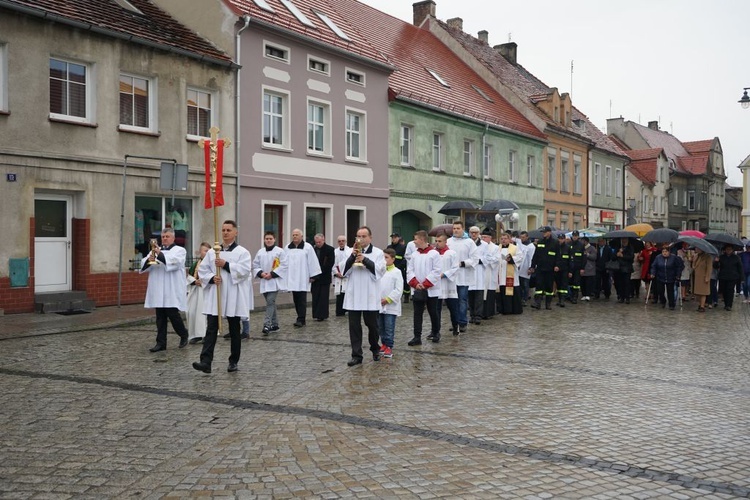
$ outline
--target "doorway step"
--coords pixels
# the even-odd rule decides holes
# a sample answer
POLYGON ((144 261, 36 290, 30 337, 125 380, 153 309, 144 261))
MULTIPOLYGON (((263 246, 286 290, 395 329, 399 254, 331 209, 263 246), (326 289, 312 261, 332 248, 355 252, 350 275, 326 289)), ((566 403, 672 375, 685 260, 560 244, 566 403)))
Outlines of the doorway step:
POLYGON ((84 291, 67 291, 63 292, 48 292, 35 294, 35 312, 40 313, 56 313, 74 311, 84 311, 89 312, 95 310, 95 304, 93 300, 89 299, 84 291))

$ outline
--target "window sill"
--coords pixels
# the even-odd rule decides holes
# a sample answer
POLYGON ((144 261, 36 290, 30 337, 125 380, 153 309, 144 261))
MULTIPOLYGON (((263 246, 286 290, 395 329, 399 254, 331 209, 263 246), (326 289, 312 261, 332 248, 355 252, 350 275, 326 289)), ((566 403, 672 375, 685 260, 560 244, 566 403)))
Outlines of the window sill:
POLYGON ((133 129, 121 126, 118 126, 118 132, 130 133, 138 135, 157 138, 161 136, 160 132, 156 132, 145 130, 133 129))
POLYGON ((210 140, 210 137, 204 137, 192 135, 187 135, 186 137, 186 141, 189 142, 194 143, 198 143, 202 140, 210 140))
POLYGON ((348 163, 352 163, 364 165, 368 165, 369 163, 366 159, 362 159, 353 157, 346 157, 345 160, 348 163))
POLYGON ((47 119, 51 122, 60 123, 64 124, 75 125, 92 128, 98 128, 98 124, 94 123, 80 121, 72 119, 67 119, 50 115, 47 119))
POLYGON ((11 112, 6 110, 0 110, 0 116, 10 116, 11 112))
POLYGON ((333 159, 333 155, 324 152, 320 152, 312 151, 308 150, 306 153, 307 156, 312 157, 327 159, 333 159))
POLYGON ((465 177, 470 178, 474 178, 474 175, 469 173, 464 172, 463 175, 465 177))
POLYGON ((415 170, 416 170, 415 166, 406 164, 401 164, 400 167, 404 169, 415 170))
POLYGON ((292 153, 293 149, 284 146, 280 146, 272 145, 264 143, 261 147, 262 149, 269 150, 286 153, 292 153))

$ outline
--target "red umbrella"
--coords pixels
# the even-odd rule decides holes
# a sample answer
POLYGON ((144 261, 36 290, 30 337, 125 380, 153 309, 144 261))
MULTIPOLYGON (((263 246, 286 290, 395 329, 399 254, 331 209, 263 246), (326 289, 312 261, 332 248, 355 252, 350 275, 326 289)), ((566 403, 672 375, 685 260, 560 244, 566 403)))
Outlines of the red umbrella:
POLYGON ((696 230, 684 230, 686 231, 682 231, 678 234, 681 236, 687 236, 701 238, 701 239, 705 238, 705 234, 703 232, 696 230))
POLYGON ((453 224, 440 224, 442 225, 434 226, 428 233, 428 235, 433 237, 443 233, 450 237, 452 234, 453 224))

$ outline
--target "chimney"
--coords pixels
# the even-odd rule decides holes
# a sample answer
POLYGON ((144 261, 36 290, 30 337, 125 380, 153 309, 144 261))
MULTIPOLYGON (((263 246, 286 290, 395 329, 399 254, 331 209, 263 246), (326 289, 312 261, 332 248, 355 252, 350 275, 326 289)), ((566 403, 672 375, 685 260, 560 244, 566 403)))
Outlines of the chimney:
POLYGON ((486 30, 481 30, 483 31, 479 31, 477 36, 480 41, 486 43, 484 44, 488 44, 488 31, 486 30))
POLYGON ((506 43, 494 46, 493 48, 499 51, 502 56, 509 62, 514 65, 518 64, 517 63, 517 43, 513 42, 506 43))
POLYGON ((648 124, 648 128, 657 131, 659 131, 659 122, 657 121, 649 121, 648 124))
POLYGON ((463 31, 463 22, 462 18, 457 17, 455 18, 451 18, 446 21, 449 27, 461 31, 463 31))
POLYGON ((424 0, 419 2, 413 3, 413 23, 415 26, 419 26, 423 23, 426 18, 436 16, 436 3, 432 0, 424 0))

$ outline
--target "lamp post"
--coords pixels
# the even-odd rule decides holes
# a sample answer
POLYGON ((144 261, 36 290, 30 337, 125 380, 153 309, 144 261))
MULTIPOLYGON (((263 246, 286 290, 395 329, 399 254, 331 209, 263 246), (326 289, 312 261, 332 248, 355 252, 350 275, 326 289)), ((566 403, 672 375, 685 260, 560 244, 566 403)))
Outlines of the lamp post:
POLYGON ((509 229, 506 227, 506 223, 515 222, 519 221, 519 214, 511 209, 500 209, 495 216, 495 221, 503 226, 504 229, 509 229))
POLYGON ((750 87, 745 87, 747 88, 743 88, 743 94, 740 100, 738 101, 743 109, 747 109, 750 108, 750 97, 748 94, 748 90, 750 90, 750 87))

